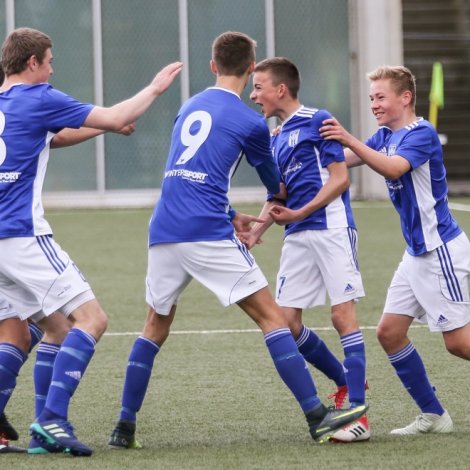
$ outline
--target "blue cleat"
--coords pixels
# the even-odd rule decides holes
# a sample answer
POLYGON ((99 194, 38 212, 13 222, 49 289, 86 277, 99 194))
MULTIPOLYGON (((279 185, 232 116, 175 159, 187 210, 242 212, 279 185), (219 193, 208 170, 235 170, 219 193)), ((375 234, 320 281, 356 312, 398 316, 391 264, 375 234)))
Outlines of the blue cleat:
POLYGON ((60 450, 55 446, 50 445, 45 442, 38 441, 35 437, 31 437, 31 439, 27 451, 28 454, 34 455, 38 455, 54 453, 60 453, 64 450, 60 450))
POLYGON ((51 420, 42 422, 34 421, 30 427, 30 433, 35 440, 44 448, 50 452, 48 449, 52 449, 52 452, 59 452, 68 453, 74 456, 89 456, 93 453, 92 449, 79 441, 74 434, 72 425, 67 421, 57 420, 51 420))

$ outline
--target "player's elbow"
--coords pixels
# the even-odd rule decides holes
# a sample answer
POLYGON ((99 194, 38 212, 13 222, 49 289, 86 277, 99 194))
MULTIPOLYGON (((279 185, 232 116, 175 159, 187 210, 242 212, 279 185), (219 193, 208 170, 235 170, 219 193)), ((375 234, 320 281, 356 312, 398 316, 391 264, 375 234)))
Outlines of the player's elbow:
POLYGON ((350 179, 348 174, 347 173, 343 175, 337 180, 337 182, 338 186, 341 192, 341 193, 347 190, 350 186, 350 179))
POLYGON ((109 108, 98 107, 98 106, 91 111, 89 115, 85 121, 84 126, 111 132, 118 132, 125 126, 129 123, 125 116, 113 107, 109 108))
POLYGON ((396 168, 390 168, 383 172, 382 175, 386 178, 393 181, 398 179, 403 175, 403 171, 400 170, 396 168))
POLYGON ((109 118, 105 120, 104 125, 107 127, 102 130, 113 132, 118 132, 124 127, 130 123, 127 120, 123 119, 122 115, 117 114, 113 114, 108 117, 109 118))

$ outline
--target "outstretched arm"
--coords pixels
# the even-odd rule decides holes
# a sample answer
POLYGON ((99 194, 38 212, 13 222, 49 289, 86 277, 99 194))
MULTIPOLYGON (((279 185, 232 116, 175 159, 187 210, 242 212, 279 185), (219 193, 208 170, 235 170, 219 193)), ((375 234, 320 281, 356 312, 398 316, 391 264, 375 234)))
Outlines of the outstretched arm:
POLYGON ((365 162, 350 149, 345 147, 344 151, 345 159, 348 168, 350 168, 360 166, 364 164, 365 162))
MULTIPOLYGON (((107 132, 102 130, 83 127, 78 129, 65 128, 54 136, 51 142, 51 148, 60 148, 75 145, 107 132)), ((130 124, 123 127, 118 133, 128 136, 132 134, 135 130, 135 124, 130 124)))
POLYGON ((131 98, 121 102, 111 107, 105 107, 95 106, 88 115, 84 123, 84 127, 88 127, 110 131, 118 131, 127 125, 134 122, 145 113, 158 96, 164 93, 170 86, 183 67, 181 62, 176 62, 168 65, 158 72, 151 83, 131 98))
POLYGON ((326 140, 337 140, 343 145, 349 148, 356 157, 358 157, 371 168, 375 171, 388 179, 395 180, 411 169, 410 163, 404 158, 398 155, 395 155, 384 158, 384 155, 369 147, 346 131, 334 117, 323 121, 323 125, 320 129, 321 136, 326 140))

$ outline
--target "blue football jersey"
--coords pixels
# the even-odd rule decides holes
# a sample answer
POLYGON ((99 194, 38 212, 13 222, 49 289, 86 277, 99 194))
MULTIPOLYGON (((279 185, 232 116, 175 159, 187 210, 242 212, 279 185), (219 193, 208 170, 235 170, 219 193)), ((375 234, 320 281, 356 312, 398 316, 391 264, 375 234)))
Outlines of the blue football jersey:
MULTIPOLYGON (((283 122, 280 133, 272 138, 272 149, 274 157, 278 164, 282 180, 286 186, 288 195, 286 205, 290 209, 299 209, 312 200, 328 180, 329 176, 327 166, 334 162, 341 162, 345 160, 343 148, 337 141, 325 140, 320 136, 319 129, 322 125, 322 121, 332 116, 327 111, 309 108, 303 106, 283 122)), ((303 220, 286 225, 285 234, 293 233, 297 231, 347 227, 356 228, 350 203, 349 190, 346 190, 342 195, 326 206, 314 212, 303 220)))
POLYGON ((230 179, 244 154, 250 166, 256 167, 272 157, 270 150, 270 137, 268 128, 262 116, 244 104, 236 93, 217 87, 211 87, 189 99, 181 108, 175 120, 170 148, 161 189, 161 196, 155 207, 150 223, 149 234, 149 245, 160 243, 221 240, 234 238, 234 229, 227 212, 229 203, 227 194, 229 189, 230 179))
POLYGON ((89 104, 84 104, 46 84, 29 85, 17 84, 0 94, 0 238, 35 236, 52 234, 51 228, 45 219, 41 198, 41 193, 49 155, 50 142, 55 134, 65 127, 74 128, 81 127, 93 106, 89 104))
POLYGON ((403 235, 407 244, 407 250, 411 255, 416 256, 429 252, 458 236, 462 231, 453 217, 448 207, 446 173, 443 161, 442 149, 437 132, 431 124, 422 118, 418 118, 415 122, 394 132, 385 127, 380 128, 377 133, 366 141, 366 145, 387 156, 398 155, 406 159, 411 164, 411 169, 396 180, 385 179, 391 200, 400 217, 401 227, 403 235))

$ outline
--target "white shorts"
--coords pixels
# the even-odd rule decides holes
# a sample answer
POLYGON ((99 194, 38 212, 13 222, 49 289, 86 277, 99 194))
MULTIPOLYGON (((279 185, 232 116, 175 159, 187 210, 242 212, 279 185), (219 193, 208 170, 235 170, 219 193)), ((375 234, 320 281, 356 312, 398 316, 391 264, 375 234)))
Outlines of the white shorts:
POLYGON ((69 303, 76 298, 82 299, 80 304, 92 299, 94 296, 87 281, 74 263, 53 239, 52 236, 40 236, 36 237, 24 237, 0 239, 0 295, 13 307, 4 316, 0 310, 0 320, 14 316, 23 320, 33 316, 38 319, 42 314, 48 315, 56 311, 60 311, 69 303))
POLYGON ((358 268, 357 255, 357 231, 348 227, 323 230, 307 230, 291 234, 286 237, 284 242, 277 279, 276 294, 276 300, 279 306, 304 309, 326 304, 327 291, 332 306, 365 296, 361 275, 358 268))
POLYGON ((150 247, 148 254, 148 268, 146 280, 146 301, 156 312, 162 315, 168 315, 173 305, 177 303, 178 297, 193 278, 213 292, 224 306, 236 303, 256 292, 268 284, 265 277, 257 265, 253 257, 246 247, 237 239, 216 241, 156 244, 150 247))
POLYGON ((2 320, 7 318, 18 317, 18 315, 13 308, 11 304, 4 299, 0 298, 0 320, 2 320))
POLYGON ((470 322, 470 304, 469 291, 470 269, 470 243, 466 235, 463 233, 455 239, 430 252, 420 256, 411 256, 406 251, 395 273, 388 291, 383 313, 407 315, 427 324, 432 332, 441 332, 450 331, 461 327, 470 322))

